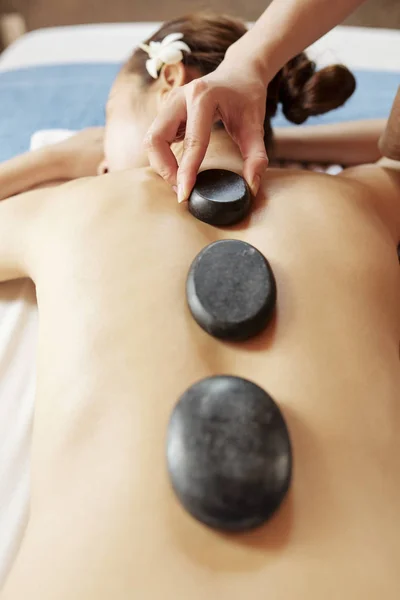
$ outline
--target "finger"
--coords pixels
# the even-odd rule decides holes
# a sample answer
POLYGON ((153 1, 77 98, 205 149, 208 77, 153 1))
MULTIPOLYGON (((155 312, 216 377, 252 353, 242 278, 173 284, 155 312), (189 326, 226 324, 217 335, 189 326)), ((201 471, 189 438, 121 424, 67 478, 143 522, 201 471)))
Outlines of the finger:
POLYGON ((171 185, 176 184, 176 178, 178 165, 170 146, 176 139, 182 123, 186 121, 186 101, 184 93, 176 94, 168 101, 154 121, 148 132, 144 141, 144 147, 148 154, 149 161, 152 168, 166 181, 171 185))
POLYGON ((186 132, 184 142, 184 150, 178 171, 178 201, 181 202, 187 200, 194 186, 199 168, 204 158, 208 147, 216 109, 216 105, 210 93, 207 83, 200 79, 193 82, 187 90, 187 115, 186 132))
POLYGON ((248 123, 248 119, 243 119, 235 128, 231 135, 235 140, 239 147, 244 161, 243 170, 243 175, 249 186, 253 195, 256 196, 261 183, 261 179, 268 165, 268 159, 265 146, 264 137, 264 129, 263 125, 255 124, 252 118, 252 123, 248 123))

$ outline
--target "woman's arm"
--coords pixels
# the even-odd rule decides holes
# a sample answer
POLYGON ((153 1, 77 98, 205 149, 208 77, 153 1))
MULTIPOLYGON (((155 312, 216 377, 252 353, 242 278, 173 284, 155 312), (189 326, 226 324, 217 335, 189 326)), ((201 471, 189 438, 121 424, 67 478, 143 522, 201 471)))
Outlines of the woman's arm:
POLYGON ((270 81, 284 64, 346 18, 352 12, 365 0, 273 0, 249 32, 229 48, 226 58, 245 63, 248 60, 257 61, 266 81, 270 81))
POLYGON ((28 263, 31 264, 36 244, 33 242, 40 238, 41 216, 46 200, 49 196, 50 191, 44 190, 35 190, 6 199, 0 203, 0 282, 27 276, 29 275, 28 263))
POLYGON ((361 4, 363 0, 273 0, 253 28, 228 49, 224 60, 214 72, 181 88, 170 101, 165 104, 148 133, 145 144, 152 167, 173 186, 177 181, 179 202, 187 199, 194 185, 197 173, 205 155, 214 118, 217 112, 222 119, 228 132, 237 143, 244 159, 244 175, 254 195, 258 192, 261 177, 267 165, 267 160, 263 138, 267 85, 285 63, 340 22, 361 4), (186 123, 185 149, 179 168, 170 147, 181 128, 182 123, 186 123))
POLYGON ((103 147, 104 127, 86 129, 70 138, 62 142, 31 152, 18 156, 0 165, 0 200, 10 197, 36 187, 53 182, 63 181, 96 175, 98 167, 104 156, 103 147))
POLYGON ((62 155, 52 147, 48 147, 32 152, 28 152, 0 164, 0 201, 40 185, 52 181, 63 179, 64 164, 62 155))
POLYGON ((400 87, 399 87, 392 107, 387 126, 379 142, 379 147, 383 156, 395 160, 400 161, 400 87))
POLYGON ((361 121, 347 122, 337 124, 296 127, 274 128, 274 159, 307 162, 314 162, 330 164, 339 164, 349 166, 376 162, 382 156, 378 146, 378 142, 384 131, 387 123, 386 119, 373 119, 361 121))

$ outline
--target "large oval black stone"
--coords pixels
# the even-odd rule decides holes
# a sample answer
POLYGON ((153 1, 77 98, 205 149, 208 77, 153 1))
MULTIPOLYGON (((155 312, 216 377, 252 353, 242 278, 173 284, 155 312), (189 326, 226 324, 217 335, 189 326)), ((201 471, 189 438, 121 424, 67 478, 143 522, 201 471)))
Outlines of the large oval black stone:
POLYGON ((217 226, 225 226, 234 224, 245 218, 251 207, 251 193, 243 177, 233 172, 219 169, 209 169, 198 174, 195 185, 189 198, 188 206, 191 214, 201 221, 217 226))
POLYGON ((217 338, 236 341, 245 340, 257 334, 266 327, 272 316, 276 301, 276 285, 273 273, 267 260, 258 250, 248 243, 238 240, 222 240, 210 244, 199 253, 190 267, 186 288, 188 305, 195 320, 206 331, 217 338))
POLYGON ((167 464, 173 488, 178 498, 187 511, 199 521, 213 528, 229 531, 243 531, 259 526, 270 518, 282 502, 290 486, 292 467, 292 452, 288 430, 278 406, 264 390, 250 381, 232 376, 215 376, 203 380, 190 387, 179 400, 172 413, 167 434, 167 464))

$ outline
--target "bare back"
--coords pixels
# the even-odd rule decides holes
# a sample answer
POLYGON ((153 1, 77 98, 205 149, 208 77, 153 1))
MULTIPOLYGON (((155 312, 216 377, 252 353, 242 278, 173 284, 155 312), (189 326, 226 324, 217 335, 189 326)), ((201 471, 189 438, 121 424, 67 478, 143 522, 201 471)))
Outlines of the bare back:
POLYGON ((374 599, 383 594, 389 600, 399 598, 400 523, 397 510, 400 503, 400 407, 399 398, 400 282, 395 237, 366 187, 353 180, 306 173, 269 170, 249 221, 229 230, 213 228, 194 219, 184 207, 177 207, 173 192, 148 169, 75 182, 40 194, 40 206, 28 240, 27 269, 37 287, 40 321, 38 359, 38 385, 32 457, 31 518, 22 548, 1 600, 124 599, 265 599, 374 599), (292 488, 283 506, 266 526, 246 535, 222 535, 203 527, 182 510, 171 490, 165 465, 165 438, 168 419, 179 396, 195 381, 214 374, 232 374, 250 379, 268 391, 281 406, 293 442, 294 472, 292 488), (210 242, 229 237, 253 243, 269 260, 277 281, 278 296, 276 317, 266 332, 248 342, 238 344, 219 342, 200 330, 186 306, 185 283, 190 264, 199 251, 210 242))

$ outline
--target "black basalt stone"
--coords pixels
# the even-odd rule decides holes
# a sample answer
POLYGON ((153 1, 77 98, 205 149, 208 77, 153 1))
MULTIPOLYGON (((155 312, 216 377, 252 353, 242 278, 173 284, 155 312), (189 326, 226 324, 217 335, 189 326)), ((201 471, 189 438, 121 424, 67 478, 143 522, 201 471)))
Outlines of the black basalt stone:
POLYGON ((290 486, 292 469, 292 452, 288 430, 280 410, 274 401, 262 388, 247 380, 231 376, 215 376, 200 381, 189 388, 179 400, 172 413, 167 434, 167 464, 173 489, 184 508, 199 521, 213 528, 228 531, 245 531, 259 526, 269 519, 281 504, 290 486))
POLYGON ((251 207, 251 193, 244 179, 239 175, 230 171, 218 169, 202 171, 197 177, 196 183, 189 198, 188 206, 191 214, 201 221, 217 226, 223 226, 232 225, 244 219, 248 213, 251 207))
POLYGON ((197 256, 190 267, 186 288, 188 305, 195 320, 204 330, 215 337, 226 340, 238 341, 245 340, 261 332, 268 324, 273 314, 277 295, 274 275, 266 258, 254 246, 239 240, 221 240, 208 245, 197 256))

